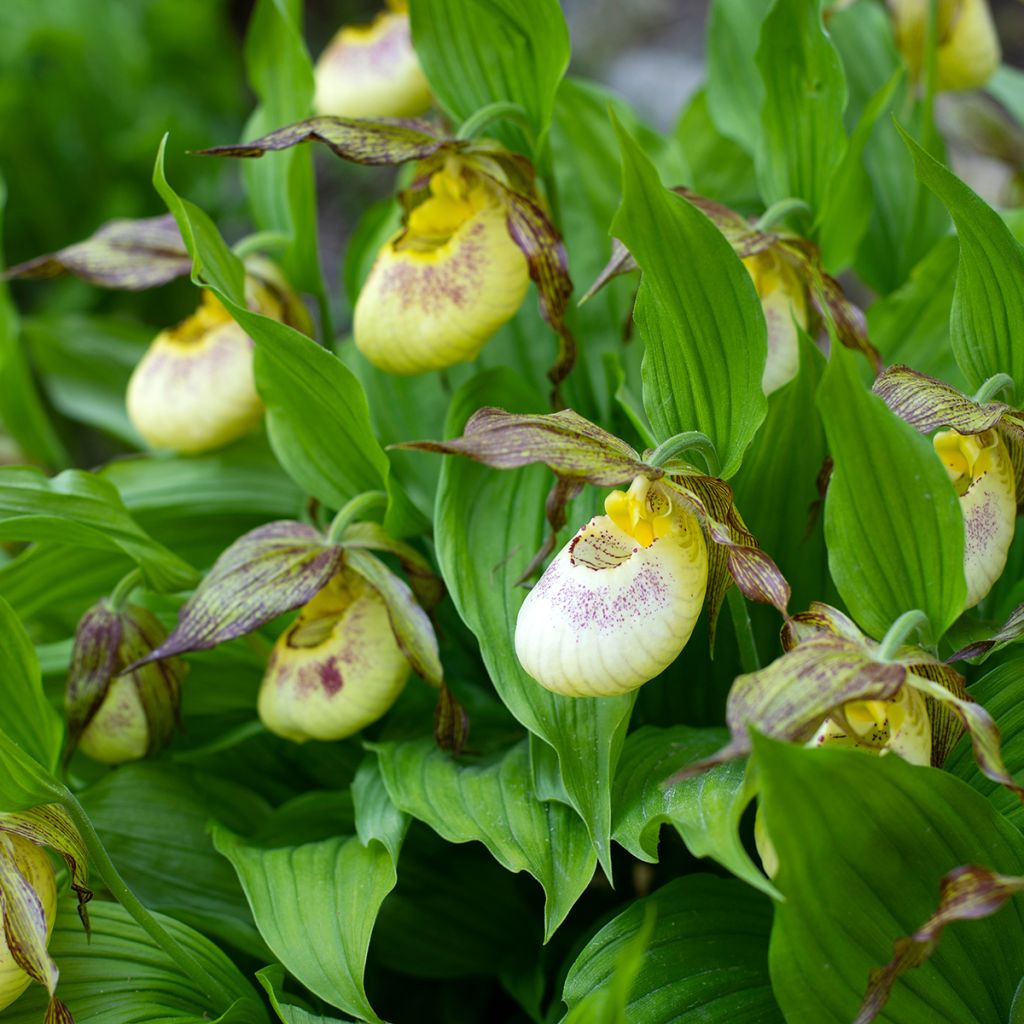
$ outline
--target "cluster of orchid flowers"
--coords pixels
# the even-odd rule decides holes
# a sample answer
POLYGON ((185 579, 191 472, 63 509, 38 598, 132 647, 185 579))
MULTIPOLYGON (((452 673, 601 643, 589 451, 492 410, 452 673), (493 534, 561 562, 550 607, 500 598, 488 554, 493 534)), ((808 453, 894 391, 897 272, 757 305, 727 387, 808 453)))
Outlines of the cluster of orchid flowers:
MULTIPOLYGON (((552 534, 527 571, 529 578, 553 550, 568 504, 586 483, 610 489, 603 506, 555 555, 521 605, 513 643, 523 668, 537 683, 566 698, 608 697, 635 690, 668 668, 685 648, 706 602, 711 637, 728 587, 776 607, 783 617, 783 655, 766 668, 737 678, 728 702, 729 744, 689 773, 750 753, 749 728, 792 742, 841 745, 938 766, 966 728, 983 772, 1017 790, 1001 761, 996 725, 968 696, 952 663, 1024 631, 1024 616, 1016 616, 996 638, 964 649, 945 662, 906 642, 906 622, 879 643, 827 604, 790 616, 788 583, 744 524, 728 484, 685 461, 692 448, 674 438, 644 455, 570 411, 517 416, 489 407, 476 412, 460 438, 408 445, 508 469, 542 461, 558 476, 547 510, 552 534)), ((169 742, 177 721, 186 654, 232 641, 297 608, 297 618, 277 637, 260 689, 257 712, 267 729, 292 741, 343 739, 380 719, 394 705, 412 670, 439 690, 437 737, 449 748, 461 747, 468 723, 445 684, 429 613, 444 592, 423 555, 365 517, 383 495, 356 498, 326 527, 286 520, 246 533, 222 554, 183 609, 171 634, 148 609, 129 601, 140 580, 135 573, 84 615, 76 633, 66 692, 67 761, 76 750, 101 763, 118 764, 152 755, 169 742), (377 556, 397 559, 408 583, 377 556)), ((444 135, 416 118, 432 105, 430 89, 413 49, 406 3, 391 0, 372 25, 341 28, 316 65, 315 117, 245 144, 207 152, 249 158, 314 139, 348 161, 377 165, 416 163, 410 185, 401 193, 402 227, 381 248, 354 310, 354 343, 371 364, 388 373, 417 374, 470 361, 520 307, 533 279, 543 315, 560 340, 550 377, 555 389, 573 367, 574 343, 564 319, 571 288, 564 250, 528 161, 492 142, 444 135)), ((903 366, 879 375, 874 389, 898 415, 929 435, 959 497, 965 528, 966 610, 982 600, 1004 568, 1024 490, 1024 413, 998 402, 976 402, 903 366)), ((150 447, 194 454, 226 445, 256 428, 264 411, 252 371, 253 342, 211 291, 205 290, 196 313, 158 335, 130 379, 126 409, 139 434, 150 447)), ((814 245, 680 188, 676 191, 716 223, 752 276, 769 333, 762 389, 769 395, 798 374, 800 332, 828 335, 863 352, 880 369, 861 314, 822 269, 814 245)), ((72 1020, 54 994, 58 971, 46 951, 56 905, 55 877, 45 845, 65 857, 85 916, 84 850, 61 808, 51 805, 0 817, 0 1010, 35 979, 52 994, 48 1021, 72 1020)), ((106 288, 149 288, 191 271, 191 260, 170 218, 110 224, 86 241, 14 268, 5 276, 46 277, 69 271, 106 288)), ((999 63, 998 43, 985 0, 939 0, 935 25, 937 88, 964 89, 982 85, 999 63)), ((309 314, 279 269, 264 256, 246 258, 246 299, 249 309, 313 335, 309 314)), ((928 0, 889 0, 895 36, 915 78, 924 75, 928 0)), ((1019 882, 973 872, 949 881, 951 891, 1015 892, 1019 882)), ((609 265, 586 296, 636 265, 618 242, 609 265)), ((771 840, 758 822, 756 843, 769 876, 778 868, 771 840)))

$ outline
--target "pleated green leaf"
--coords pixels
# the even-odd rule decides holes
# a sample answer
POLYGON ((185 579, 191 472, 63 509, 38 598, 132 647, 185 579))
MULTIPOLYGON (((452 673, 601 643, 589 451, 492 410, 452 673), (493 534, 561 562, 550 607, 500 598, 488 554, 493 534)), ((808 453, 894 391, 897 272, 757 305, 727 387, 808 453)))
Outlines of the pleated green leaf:
POLYGON ((300 845, 265 849, 249 844, 221 826, 213 830, 214 845, 235 867, 262 937, 286 969, 307 988, 329 1004, 371 1023, 380 1021, 365 995, 363 976, 371 934, 379 907, 396 882, 396 858, 404 832, 406 820, 381 798, 381 785, 365 775, 357 787, 357 829, 366 836, 338 837, 300 845), (359 790, 363 791, 363 807, 359 807, 359 790))
MULTIPOLYGON (((541 146, 552 116, 555 94, 569 62, 569 34, 558 0, 490 0, 486 4, 470 0, 411 0, 410 12, 414 45, 435 97, 456 123, 464 120, 486 105, 501 102, 518 104, 524 111, 533 134, 532 144, 526 153, 541 146)), ((498 129, 489 132, 522 149, 522 133, 498 129)))
MULTIPOLYGON (((514 584, 545 538, 544 504, 554 476, 541 466, 499 472, 463 459, 446 458, 442 470, 434 519, 439 567, 459 614, 478 639, 485 665, 499 696, 518 721, 552 748, 557 756, 560 777, 566 796, 586 823, 602 865, 610 872, 611 786, 633 702, 634 695, 611 698, 566 698, 544 689, 524 672, 516 658, 513 641, 516 618, 526 592, 514 584)), ((514 373, 506 370, 483 373, 455 395, 446 428, 448 436, 458 436, 472 412, 499 399, 512 411, 536 411, 542 403, 514 373)))
POLYGON ((745 763, 735 762, 716 767, 698 777, 667 785, 669 779, 683 768, 715 752, 727 736, 723 730, 676 726, 664 729, 645 726, 627 737, 615 782, 613 838, 638 859, 656 863, 661 828, 665 823, 674 827, 695 857, 709 856, 750 885, 769 894, 776 893, 767 878, 752 861, 739 836, 739 822, 750 798, 744 787, 745 763))
POLYGON ((645 345, 642 373, 644 406, 659 443, 682 431, 700 430, 715 443, 723 479, 732 476, 740 466, 743 453, 765 416, 766 401, 760 384, 767 353, 765 320, 751 278, 720 231, 696 207, 664 188, 652 163, 624 130, 618 129, 623 163, 623 201, 611 228, 612 234, 625 243, 643 272, 633 317, 645 345))
POLYGON ((341 1019, 316 1014, 295 1002, 282 989, 286 971, 279 965, 275 964, 264 968, 256 972, 256 979, 262 986, 278 1018, 285 1024, 331 1024, 341 1019))
MULTIPOLYGON (((775 881, 785 900, 776 905, 770 956, 773 988, 789 1024, 850 1024, 867 990, 869 971, 890 962, 895 940, 914 931, 936 910, 941 877, 958 865, 977 864, 1008 875, 1024 872, 1024 838, 980 795, 958 779, 934 769, 911 766, 897 757, 875 758, 857 751, 834 749, 810 750, 755 737, 764 824, 781 863, 775 881)), ((879 1020, 894 1024, 946 1021, 967 1024, 1008 1020, 1024 957, 1024 901, 1016 899, 996 916, 947 928, 931 960, 900 978, 879 1020)))
POLYGON ((425 822, 449 842, 481 841, 508 871, 528 871, 545 889, 545 942, 552 935, 592 879, 597 860, 585 826, 573 809, 558 802, 540 802, 532 783, 527 742, 523 741, 499 758, 459 763, 428 738, 407 743, 384 743, 376 746, 384 779, 394 802, 409 814, 425 822))
POLYGON ((756 165, 763 198, 766 206, 791 196, 806 201, 815 215, 824 209, 835 170, 841 165, 848 144, 842 116, 847 102, 846 82, 840 58, 824 29, 818 3, 805 0, 776 0, 763 24, 756 60, 764 85, 760 146, 756 151, 756 165))
POLYGON ((243 787, 181 767, 162 762, 125 765, 82 793, 80 799, 112 859, 133 891, 149 908, 170 914, 202 932, 256 957, 267 957, 266 948, 260 938, 233 869, 214 849, 207 827, 212 818, 239 828, 253 829, 267 809, 262 800, 243 787))
POLYGON ((0 597, 0 705, 3 709, 2 727, 7 736, 40 765, 50 770, 55 770, 63 737, 63 729, 60 717, 44 695, 36 652, 21 623, 7 602, 0 597))
POLYGON ((930 441, 888 410, 880 398, 869 393, 856 373, 855 356, 836 344, 818 392, 818 401, 834 463, 825 505, 825 533, 832 576, 850 612, 865 631, 880 640, 892 622, 905 612, 919 608, 928 615, 933 641, 943 634, 962 611, 967 589, 963 568, 964 535, 963 518, 954 489, 930 441))
POLYGON ((147 535, 128 513, 116 489, 98 476, 79 470, 69 470, 49 479, 36 469, 4 466, 0 471, 0 538, 32 541, 57 541, 105 551, 121 552, 139 564, 151 588, 165 591, 182 589, 195 584, 197 577, 195 571, 177 555, 147 535))
POLYGON ((771 923, 771 901, 737 881, 699 873, 675 880, 644 899, 635 901, 591 938, 568 972, 562 997, 572 1010, 565 1022, 643 1022, 650 1024, 781 1024, 783 1019, 774 999, 768 977, 768 936, 771 923), (615 975, 622 953, 642 933, 649 911, 654 911, 654 923, 646 955, 641 960, 622 1016, 574 1016, 575 1011, 595 992, 617 983, 615 975))
POLYGON ((960 244, 960 256, 950 321, 950 333, 954 354, 971 390, 977 389, 988 377, 1000 373, 1008 373, 1015 382, 1018 402, 1024 395, 1024 247, 1013 236, 1003 219, 961 180, 919 146, 904 132, 903 137, 913 157, 917 176, 946 206, 955 224, 960 244))
MULTIPOLYGON (((268 1017, 255 990, 223 952, 198 933, 170 917, 156 914, 157 921, 208 975, 216 991, 206 994, 195 979, 188 977, 117 903, 94 901, 90 906, 91 935, 87 937, 71 900, 63 900, 48 950, 60 968, 59 994, 80 1024, 266 1024, 268 1017)), ((2 1014, 5 1024, 39 1024, 43 1019, 48 997, 43 989, 35 985, 2 1014)))

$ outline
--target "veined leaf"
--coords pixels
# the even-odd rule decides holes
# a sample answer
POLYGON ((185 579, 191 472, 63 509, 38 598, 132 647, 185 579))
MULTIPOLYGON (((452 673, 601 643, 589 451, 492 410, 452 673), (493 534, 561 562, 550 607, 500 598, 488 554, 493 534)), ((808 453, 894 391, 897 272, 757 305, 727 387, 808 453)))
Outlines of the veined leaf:
MULTIPOLYGON (((936 908, 941 877, 965 862, 983 864, 1008 875, 1024 871, 1024 839, 979 794, 943 771, 912 766, 897 757, 874 758, 861 752, 838 749, 807 749, 755 737, 764 824, 780 858, 776 884, 786 900, 776 905, 770 954, 773 987, 787 1020, 795 1024, 850 1024, 867 990, 869 971, 890 961, 894 940, 915 930, 936 908), (829 865, 828 899, 822 899, 822 864, 829 865)), ((1024 957, 1024 917, 1018 904, 996 917, 948 929, 931 960, 899 980, 881 1019, 892 1024, 915 1024, 923 1019, 968 1024, 1008 1020, 1024 957)))
POLYGON ((566 978, 562 997, 572 1009, 564 1024, 588 1021, 598 1024, 638 1021, 699 1021, 703 1024, 781 1024, 783 1018, 773 997, 768 975, 768 935, 771 922, 771 902, 737 881, 697 873, 671 882, 644 899, 638 900, 600 929, 578 956, 566 978), (624 948, 642 936, 652 910, 654 919, 646 956, 638 957, 627 1004, 621 1016, 573 1016, 591 994, 619 982, 616 975, 624 948))
POLYGON ((664 729, 645 726, 627 737, 615 782, 613 838, 638 859, 656 863, 661 825, 672 824, 695 857, 710 856, 746 883, 771 895, 776 894, 770 882, 746 852, 739 835, 740 820, 751 796, 744 784, 746 765, 738 762, 718 766, 698 777, 667 785, 672 776, 686 766, 715 752, 727 736, 719 729, 694 729, 683 725, 664 729))
POLYGON ((182 559, 147 535, 130 516, 114 486, 94 475, 80 470, 69 470, 49 479, 37 470, 26 468, 0 467, 0 536, 10 539, 70 543, 108 551, 120 551, 135 560, 154 589, 165 591, 181 590, 195 583, 196 573, 182 559))
POLYGON ((429 738, 412 742, 379 744, 375 746, 388 790, 396 804, 411 815, 427 823, 449 842, 481 841, 508 871, 528 871, 545 889, 545 942, 550 938, 593 877, 597 859, 586 828, 573 809, 562 803, 539 801, 532 782, 527 744, 525 740, 499 758, 475 763, 458 763, 429 738))
POLYGON ((960 258, 950 320, 951 341, 956 359, 971 389, 976 389, 989 377, 1001 372, 1011 376, 1016 386, 1018 400, 1024 397, 1024 248, 1013 236, 1003 219, 963 182, 919 146, 904 131, 903 138, 912 154, 918 179, 943 201, 954 221, 960 244, 960 258))
POLYGON ((700 430, 714 442, 725 480, 738 470, 743 453, 765 416, 766 402, 760 383, 767 353, 765 320, 752 280, 724 236, 696 207, 664 188, 655 169, 630 136, 620 129, 623 165, 623 202, 610 230, 625 243, 643 272, 634 317, 646 345, 643 364, 644 406, 659 442, 684 431, 700 430))
MULTIPOLYGON (((500 697, 516 719, 555 751, 566 795, 586 823, 604 868, 610 871, 611 784, 633 702, 633 695, 614 698, 566 698, 544 689, 523 671, 515 654, 513 640, 517 613, 526 593, 514 585, 531 556, 541 545, 544 529, 545 502, 551 474, 537 466, 510 472, 497 472, 461 459, 448 459, 442 468, 435 519, 438 560, 447 586, 462 619, 477 636, 486 668, 500 697)), ((542 403, 515 375, 506 370, 480 374, 453 398, 446 433, 458 436, 471 413, 499 398, 514 410, 534 409, 542 403)))
POLYGON ((2 727, 7 736, 40 765, 52 771, 56 767, 63 735, 61 720, 43 692, 38 659, 32 643, 14 612, 4 599, 0 597, 0 705, 3 709, 2 727))
MULTIPOLYGON (((94 903, 91 915, 92 933, 87 937, 72 906, 64 901, 48 949, 60 968, 60 995, 73 1012, 76 1024, 142 1024, 149 1021, 164 1024, 266 1024, 268 1018, 258 995, 233 963, 214 944, 175 919, 155 913, 158 924, 198 962, 217 987, 216 993, 206 994, 146 933, 119 904, 111 902, 94 903)), ((35 986, 4 1012, 4 1024, 39 1024, 46 1009, 47 995, 35 986)))
MULTIPOLYGON (((539 154, 551 119, 555 93, 569 63, 569 33, 558 0, 490 0, 484 4, 468 0, 411 0, 410 9, 413 43, 433 92, 446 112, 458 123, 489 104, 504 102, 518 104, 526 114, 533 135, 526 153, 539 154)), ((491 133, 522 150, 522 132, 491 128, 491 133)))
POLYGON ((290 1000, 283 991, 283 985, 286 973, 281 965, 274 964, 257 971, 254 975, 263 988, 278 1018, 285 1024, 335 1024, 342 1019, 316 1014, 290 1000))
POLYGON ((760 144, 756 151, 756 163, 763 198, 766 206, 791 196, 806 201, 815 215, 823 212, 835 170, 840 166, 848 145, 842 117, 847 101, 846 83, 840 58, 823 27, 819 4, 798 0, 776 0, 763 24, 756 60, 764 85, 760 144))
POLYGON ((963 516, 951 483, 930 442, 888 410, 880 399, 869 393, 855 373, 854 356, 836 344, 817 396, 834 464, 825 505, 825 532, 833 580, 854 617, 865 631, 880 640, 892 622, 907 610, 920 609, 927 614, 935 641, 961 613, 966 596, 963 516))

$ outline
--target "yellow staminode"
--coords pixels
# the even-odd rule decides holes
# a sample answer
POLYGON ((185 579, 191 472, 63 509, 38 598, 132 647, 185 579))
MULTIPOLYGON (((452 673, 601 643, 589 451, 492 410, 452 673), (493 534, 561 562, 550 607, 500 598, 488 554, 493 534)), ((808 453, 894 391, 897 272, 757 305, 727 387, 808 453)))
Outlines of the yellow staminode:
POLYGON ((799 340, 798 329, 806 330, 808 325, 808 311, 805 285, 793 266, 771 249, 741 259, 753 281, 760 299, 766 323, 768 348, 767 359, 762 379, 762 389, 767 396, 793 379, 799 370, 799 340))
POLYGON ((488 339, 518 311, 529 285, 527 260, 508 234, 505 207, 495 187, 454 157, 430 177, 430 196, 410 212, 406 228, 391 238, 382 248, 356 303, 353 328, 356 345, 373 364, 388 373, 411 374, 443 368, 474 359, 488 339))
POLYGON ((674 661, 688 641, 702 607, 707 579, 707 551, 698 520, 663 487, 638 477, 627 492, 613 492, 606 500, 606 515, 593 517, 553 560, 520 609, 515 636, 516 653, 524 669, 544 687, 566 696, 613 696, 633 690, 654 677, 674 661))
MULTIPOLYGON (((57 889, 54 870, 46 851, 41 847, 17 835, 3 832, 0 836, 0 843, 4 843, 18 870, 34 891, 42 907, 46 922, 48 940, 52 931, 56 914, 57 889)), ((28 974, 21 969, 12 956, 5 937, 4 930, 0 927, 0 1010, 7 1008, 25 991, 31 980, 28 974)), ((4 911, 0 907, 0 923, 4 911)))
POLYGON ((973 607, 987 594, 1005 567, 1015 528, 1017 502, 1015 476, 1012 460, 1004 441, 994 429, 975 435, 963 435, 954 430, 937 433, 932 442, 959 496, 965 526, 965 554, 964 565, 968 591, 965 608, 973 607))
POLYGON ((304 606, 295 622, 278 638, 266 670, 258 700, 259 715, 267 729, 290 740, 338 740, 352 735, 383 716, 402 692, 411 667, 395 640, 385 602, 378 592, 355 573, 343 568, 304 606))
POLYGON ((391 5, 395 10, 379 14, 370 26, 345 26, 337 32, 317 61, 314 69, 315 85, 314 108, 318 114, 342 117, 413 117, 423 113, 432 105, 431 91, 412 44, 409 17, 398 5, 391 5))
MULTIPOLYGON (((1000 45, 987 0, 938 0, 936 50, 937 89, 942 90, 965 90, 979 88, 985 84, 998 67, 1001 58, 1000 45)), ((912 76, 916 79, 923 75, 930 0, 888 0, 893 20, 896 43, 908 62, 912 76)))

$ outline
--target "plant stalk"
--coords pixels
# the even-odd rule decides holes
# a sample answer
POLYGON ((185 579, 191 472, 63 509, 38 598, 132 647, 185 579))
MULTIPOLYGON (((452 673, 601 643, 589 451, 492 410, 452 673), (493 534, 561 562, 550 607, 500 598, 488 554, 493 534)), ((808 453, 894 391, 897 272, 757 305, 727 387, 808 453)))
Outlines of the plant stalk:
POLYGON ((739 650, 742 670, 746 674, 760 670, 761 665, 745 597, 737 586, 730 586, 726 593, 727 599, 739 650))
POLYGON ((647 464, 655 468, 660 468, 671 459, 688 451, 695 450, 700 452, 711 476, 718 476, 720 471, 719 461, 714 443, 704 433, 697 431, 688 431, 673 436, 659 445, 647 460, 647 464))
POLYGON ((921 629, 929 624, 928 616, 921 609, 915 609, 902 614, 896 619, 889 628, 879 647, 877 656, 879 660, 891 661, 900 647, 904 644, 908 636, 916 629, 921 629))
POLYGON ((388 496, 383 491, 375 490, 362 493, 352 498, 336 515, 328 531, 327 542, 331 544, 336 544, 340 542, 345 531, 350 524, 358 519, 364 518, 367 513, 377 508, 387 507, 388 496))

